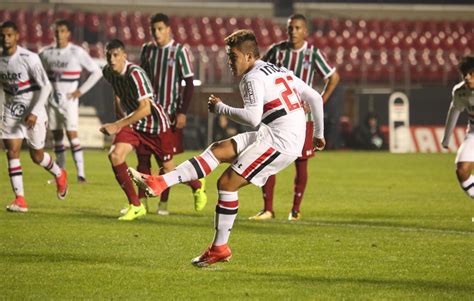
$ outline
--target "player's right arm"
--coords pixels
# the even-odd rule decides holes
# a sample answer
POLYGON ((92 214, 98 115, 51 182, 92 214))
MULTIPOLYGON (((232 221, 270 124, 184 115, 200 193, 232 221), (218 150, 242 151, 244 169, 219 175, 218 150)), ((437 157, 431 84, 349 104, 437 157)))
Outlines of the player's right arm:
POLYGON ((46 73, 42 65, 40 58, 35 54, 30 55, 31 59, 28 64, 29 70, 29 76, 34 79, 40 88, 40 92, 36 99, 32 99, 30 113, 26 116, 25 121, 27 127, 32 127, 35 125, 37 117, 41 114, 41 111, 45 110, 47 100, 52 90, 52 87, 49 81, 46 73))
POLYGON ((446 150, 449 146, 449 141, 455 127, 460 114, 463 110, 463 107, 460 106, 456 100, 455 96, 455 92, 453 90, 453 99, 450 105, 447 116, 446 120, 445 129, 443 137, 441 144, 446 150))

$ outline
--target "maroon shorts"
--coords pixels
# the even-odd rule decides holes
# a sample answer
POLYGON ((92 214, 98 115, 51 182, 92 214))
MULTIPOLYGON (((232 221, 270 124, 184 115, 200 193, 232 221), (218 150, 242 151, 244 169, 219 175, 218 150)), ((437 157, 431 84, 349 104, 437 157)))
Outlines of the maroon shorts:
POLYGON ((139 132, 130 127, 124 127, 117 133, 113 140, 113 144, 121 143, 125 143, 130 144, 136 149, 137 154, 149 154, 149 155, 153 154, 157 156, 160 160, 165 162, 171 160, 173 157, 173 136, 170 130, 159 134, 151 134, 147 133, 139 132))
POLYGON ((314 123, 311 121, 307 121, 306 124, 306 136, 302 152, 302 156, 298 158, 302 159, 306 159, 310 158, 314 156, 313 143, 314 123))
POLYGON ((173 142, 173 150, 174 154, 179 154, 184 152, 183 139, 183 129, 178 129, 174 128, 173 130, 172 128, 173 142))

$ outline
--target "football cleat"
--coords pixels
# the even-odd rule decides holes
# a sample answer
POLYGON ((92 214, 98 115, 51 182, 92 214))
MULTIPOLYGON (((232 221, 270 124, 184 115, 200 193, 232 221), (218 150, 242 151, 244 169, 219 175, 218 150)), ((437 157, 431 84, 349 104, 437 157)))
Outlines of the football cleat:
POLYGON ((206 182, 204 178, 198 179, 201 183, 201 187, 197 189, 193 192, 194 201, 194 205, 195 211, 202 211, 206 205, 207 203, 206 184, 206 182))
POLYGON ((162 176, 154 176, 141 173, 130 167, 129 166, 128 171, 129 175, 138 187, 144 190, 146 195, 150 197, 155 197, 160 195, 164 190, 168 188, 168 187, 164 180, 162 176))
POLYGON ((129 208, 125 214, 117 219, 124 221, 131 221, 142 216, 146 215, 146 209, 144 205, 142 204, 139 205, 141 206, 135 206, 131 204, 130 204, 129 208))
POLYGON ((161 202, 161 200, 158 204, 158 207, 157 214, 163 216, 168 216, 170 214, 168 210, 167 209, 168 202, 161 202))
POLYGON ((192 260, 192 264, 197 267, 206 267, 212 264, 219 262, 227 262, 231 259, 232 255, 231 251, 227 244, 219 246, 212 245, 201 255, 193 259, 192 260))
POLYGON ((86 178, 81 176, 78 176, 77 178, 77 182, 80 184, 86 184, 87 182, 86 178))
POLYGON ((23 196, 17 196, 13 202, 9 205, 6 206, 6 210, 12 212, 17 212, 26 213, 28 210, 27 205, 25 201, 23 196))
POLYGON ((55 178, 56 182, 57 190, 57 195, 58 199, 63 200, 65 199, 68 192, 68 187, 67 174, 66 170, 62 169, 61 170, 61 174, 57 177, 55 178))
POLYGON ((301 213, 298 211, 293 210, 289 213, 288 220, 291 221, 297 221, 301 219, 301 213))
POLYGON ((259 212, 254 216, 250 217, 249 216, 249 220, 260 220, 258 221, 274 219, 275 217, 275 215, 273 211, 263 210, 259 212))

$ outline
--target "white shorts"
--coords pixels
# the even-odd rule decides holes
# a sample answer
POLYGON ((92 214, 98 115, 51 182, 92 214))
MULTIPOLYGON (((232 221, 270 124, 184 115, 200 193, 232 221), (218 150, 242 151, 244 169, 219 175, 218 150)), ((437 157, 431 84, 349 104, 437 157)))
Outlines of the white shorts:
POLYGON ((63 102, 59 107, 54 106, 49 103, 48 108, 49 130, 61 130, 64 128, 68 131, 78 131, 78 99, 73 100, 68 100, 67 102, 63 102))
POLYGON ((460 147, 457 152, 457 155, 455 161, 456 164, 460 162, 474 162, 474 133, 471 133, 467 134, 465 139, 461 146, 460 147))
POLYGON ((29 147, 33 149, 43 149, 45 145, 46 134, 47 130, 47 121, 43 119, 38 118, 34 127, 30 129, 26 126, 23 120, 4 116, 2 121, 1 130, 0 134, 2 139, 26 139, 29 147))
POLYGON ((231 139, 235 141, 237 145, 237 151, 238 155, 236 160, 232 164, 232 169, 247 180, 255 185, 260 187, 264 185, 269 177, 277 173, 285 168, 297 159, 299 157, 280 153, 269 145, 269 144, 257 139, 257 132, 246 132, 232 137, 231 139))

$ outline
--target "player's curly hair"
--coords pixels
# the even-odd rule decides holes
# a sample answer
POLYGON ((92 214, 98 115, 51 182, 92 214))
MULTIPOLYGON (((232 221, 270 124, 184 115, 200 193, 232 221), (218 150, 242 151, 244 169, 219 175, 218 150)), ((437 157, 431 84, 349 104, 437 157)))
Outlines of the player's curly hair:
POLYGON ((458 67, 460 72, 464 75, 462 76, 464 76, 470 72, 474 71, 474 56, 470 55, 466 55, 468 56, 463 57, 460 62, 458 67))
POLYGON ((242 29, 234 32, 230 35, 224 39, 227 46, 231 48, 235 47, 240 51, 244 53, 252 53, 257 60, 260 57, 258 44, 255 35, 253 31, 249 30, 242 29))

